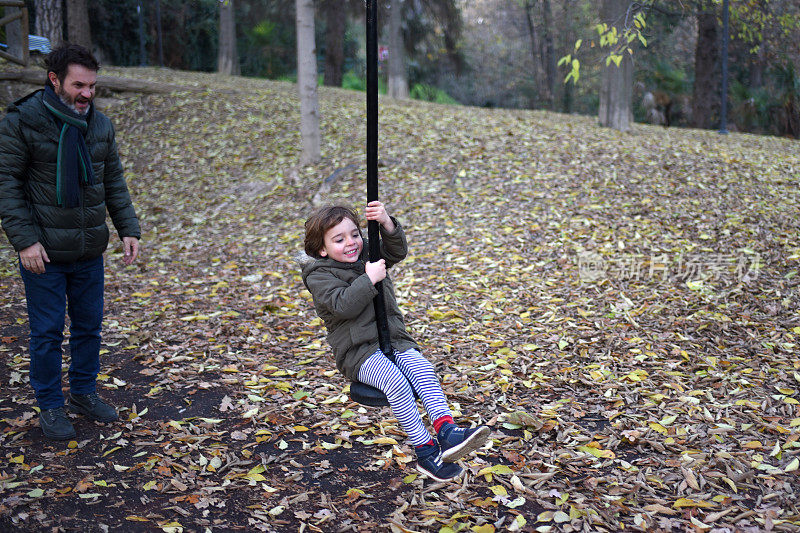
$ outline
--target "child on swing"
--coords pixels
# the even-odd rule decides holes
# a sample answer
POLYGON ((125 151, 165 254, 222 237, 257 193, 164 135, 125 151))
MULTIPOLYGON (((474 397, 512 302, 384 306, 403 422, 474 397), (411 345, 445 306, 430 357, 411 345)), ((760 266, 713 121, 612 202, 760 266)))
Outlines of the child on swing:
POLYGON ((359 217, 353 209, 337 206, 322 208, 313 213, 305 224, 305 253, 314 259, 303 267, 302 278, 313 298, 315 309, 327 328, 327 339, 333 350, 338 370, 351 381, 358 381, 379 389, 386 395, 393 413, 406 433, 417 455, 417 470, 437 481, 455 480, 463 473, 456 461, 481 447, 487 441, 490 431, 488 427, 464 428, 456 426, 432 364, 421 355, 417 343, 406 333, 404 322, 387 269, 407 256, 407 244, 403 229, 394 217, 390 217, 382 203, 374 201, 366 206, 366 219, 380 223, 381 247, 381 260, 368 263, 366 247, 359 228, 359 217), (395 365, 379 350, 373 300, 377 292, 375 285, 380 280, 383 284, 391 342, 396 360, 395 365), (417 391, 436 432, 436 440, 426 429, 418 411, 413 390, 417 391))

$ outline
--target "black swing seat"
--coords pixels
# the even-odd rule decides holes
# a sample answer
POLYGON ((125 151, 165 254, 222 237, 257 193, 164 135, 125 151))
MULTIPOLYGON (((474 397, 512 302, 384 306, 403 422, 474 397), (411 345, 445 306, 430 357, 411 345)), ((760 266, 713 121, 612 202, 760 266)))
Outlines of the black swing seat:
MULTIPOLYGON (((350 385, 350 396, 351 400, 365 406, 376 407, 380 407, 389 406, 388 399, 382 391, 374 387, 354 380, 350 385)), ((412 388, 415 398, 419 399, 417 392, 412 388)))
POLYGON ((389 405, 388 399, 381 390, 366 384, 354 380, 350 385, 350 399, 362 405, 373 407, 381 407, 389 405))

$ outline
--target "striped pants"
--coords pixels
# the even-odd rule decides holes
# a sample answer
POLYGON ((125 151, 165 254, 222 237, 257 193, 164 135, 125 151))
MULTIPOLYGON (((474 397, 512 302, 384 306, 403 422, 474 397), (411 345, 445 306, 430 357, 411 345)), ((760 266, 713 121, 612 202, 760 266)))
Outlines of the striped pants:
POLYGON ((415 349, 410 349, 404 352, 395 352, 396 364, 394 364, 379 350, 372 354, 362 365, 358 374, 359 381, 377 388, 385 393, 393 413, 408 436, 411 444, 417 446, 427 443, 433 438, 423 424, 412 389, 416 390, 432 423, 443 416, 452 416, 432 364, 415 349))

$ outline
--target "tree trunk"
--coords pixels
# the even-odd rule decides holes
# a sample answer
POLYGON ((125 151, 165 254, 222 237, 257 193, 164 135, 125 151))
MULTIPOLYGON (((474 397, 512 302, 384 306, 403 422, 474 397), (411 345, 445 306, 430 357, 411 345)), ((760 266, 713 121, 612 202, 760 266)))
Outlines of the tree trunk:
POLYGON ((763 39, 759 45, 758 52, 750 57, 750 88, 756 89, 761 88, 764 84, 764 73, 767 65, 766 56, 767 41, 763 39))
POLYGON ((338 87, 342 85, 344 61, 344 38, 346 30, 346 9, 345 0, 324 0, 323 5, 324 15, 326 24, 325 49, 324 85, 338 87))
POLYGON ((300 165, 314 164, 320 160, 320 140, 319 117, 317 93, 317 70, 315 36, 314 4, 313 0, 295 0, 296 10, 297 56, 297 68, 298 88, 300 103, 300 129, 302 140, 302 150, 300 160, 300 165))
MULTIPOLYGON (((574 0, 565 0, 562 10, 562 25, 559 33, 562 39, 560 46, 561 50, 572 50, 576 40, 574 26, 570 22, 570 16, 574 11, 574 0)), ((563 84, 562 93, 562 106, 561 111, 564 113, 572 113, 574 81, 573 79, 563 84)), ((562 75, 557 73, 560 80, 562 75)))
POLYGON ((543 0, 543 42, 544 48, 542 57, 545 67, 549 107, 554 110, 556 106, 557 79, 556 78, 557 64, 555 54, 554 38, 553 35, 555 29, 553 25, 553 19, 551 5, 549 0, 543 0))
POLYGON ((716 9, 713 0, 704 0, 701 5, 697 17, 698 33, 695 54, 695 77, 692 112, 692 126, 698 128, 713 128, 719 116, 720 104, 719 92, 720 82, 718 66, 720 57, 719 32, 716 9))
POLYGON ((67 0, 67 38, 70 43, 80 45, 90 50, 92 49, 91 34, 89 23, 87 0, 67 0))
POLYGON ((402 32, 402 0, 392 0, 389 15, 389 40, 388 63, 388 83, 387 92, 390 97, 401 99, 407 99, 409 94, 404 61, 404 42, 402 32))
MULTIPOLYGON (((21 19, 18 19, 5 26, 6 34, 6 38, 8 46, 7 53, 18 58, 23 57, 22 39, 23 31, 21 19)), ((8 16, 20 14, 21 9, 17 7, 5 7, 4 15, 8 16)))
MULTIPOLYGON (((623 52, 619 68, 613 61, 604 68, 599 100, 599 121, 601 126, 613 128, 622 131, 629 131, 632 112, 633 69, 631 56, 627 53, 623 52)), ((628 4, 628 0, 603 0, 601 11, 601 20, 610 26, 616 26, 620 33, 624 31, 621 27, 628 4)))
MULTIPOLYGON (((765 34, 768 30, 766 28, 762 29, 757 52, 748 56, 749 62, 749 87, 753 89, 761 88, 764 83, 764 74, 767 67, 767 44, 768 40, 765 34)), ((758 7, 759 15, 767 18, 769 14, 766 0, 759 0, 758 7)))
POLYGON ((219 4, 219 37, 218 60, 218 72, 222 74, 233 75, 240 75, 240 68, 237 51, 235 26, 234 5, 234 0, 221 0, 219 4))
POLYGON ((536 99, 539 100, 544 92, 541 82, 542 78, 539 73, 542 64, 539 52, 539 39, 533 13, 534 5, 532 0, 525 0, 523 7, 526 17, 531 43, 531 56, 533 64, 531 74, 536 93, 536 99))
POLYGON ((61 0, 36 0, 35 5, 35 33, 40 36, 48 38, 53 49, 63 43, 63 17, 61 0))

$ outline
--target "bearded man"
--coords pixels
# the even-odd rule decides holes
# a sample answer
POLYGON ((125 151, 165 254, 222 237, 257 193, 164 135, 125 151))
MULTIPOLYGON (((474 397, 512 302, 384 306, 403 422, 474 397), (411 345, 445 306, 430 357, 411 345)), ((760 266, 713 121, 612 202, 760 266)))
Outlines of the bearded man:
POLYGON ((95 382, 99 371, 104 276, 103 255, 109 240, 109 231, 105 221, 107 210, 123 243, 124 265, 130 265, 138 256, 140 228, 124 177, 110 120, 93 107, 99 64, 90 51, 80 46, 66 44, 48 54, 46 87, 27 96, 10 105, 0 125, 0 218, 9 241, 19 255, 21 277, 24 282, 30 330, 30 379, 40 411, 39 420, 44 436, 62 441, 76 436, 75 429, 66 414, 62 382, 62 345, 66 311, 70 318, 69 409, 97 421, 110 422, 117 419, 117 409, 98 398, 95 382))

